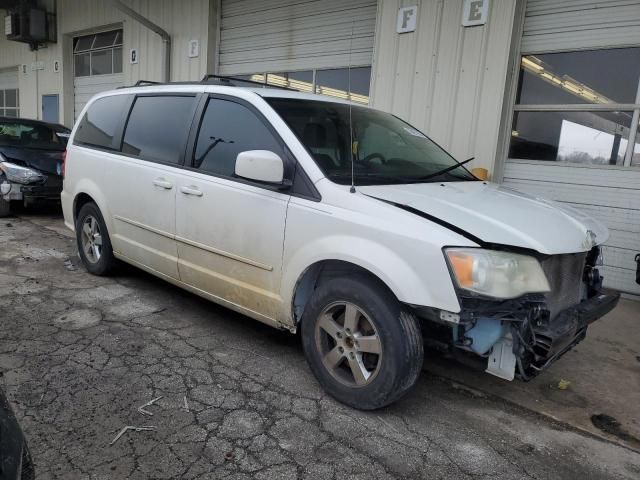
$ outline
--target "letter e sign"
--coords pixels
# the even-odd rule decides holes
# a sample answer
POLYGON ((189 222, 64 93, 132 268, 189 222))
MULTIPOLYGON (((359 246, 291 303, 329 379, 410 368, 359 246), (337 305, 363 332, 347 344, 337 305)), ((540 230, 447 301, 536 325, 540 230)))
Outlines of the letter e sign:
POLYGON ((482 25, 486 24, 489 10, 489 0, 464 0, 463 11, 462 25, 466 27, 482 25))
POLYGON ((412 32, 416 30, 417 17, 417 6, 412 6, 398 9, 397 26, 397 33, 405 33, 412 32))

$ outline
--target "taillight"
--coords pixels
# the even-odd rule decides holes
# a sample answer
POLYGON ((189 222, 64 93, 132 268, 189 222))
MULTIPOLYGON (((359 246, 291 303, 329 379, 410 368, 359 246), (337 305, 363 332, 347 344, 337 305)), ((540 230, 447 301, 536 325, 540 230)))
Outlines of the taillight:
POLYGON ((67 152, 66 149, 62 154, 61 173, 61 175, 64 179, 65 173, 65 166, 66 162, 67 152))

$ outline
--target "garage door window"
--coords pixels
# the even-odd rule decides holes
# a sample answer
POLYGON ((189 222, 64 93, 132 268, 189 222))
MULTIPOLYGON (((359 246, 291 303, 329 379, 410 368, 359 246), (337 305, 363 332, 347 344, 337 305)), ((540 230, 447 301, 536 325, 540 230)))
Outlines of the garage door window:
POLYGON ((113 31, 79 37, 74 38, 74 73, 75 77, 80 77, 120 73, 122 72, 122 30, 115 30, 113 31))
POLYGON ((344 99, 349 99, 356 103, 369 104, 371 68, 367 67, 352 67, 350 73, 348 68, 330 69, 323 69, 289 72, 258 73, 245 75, 232 75, 232 77, 274 86, 290 88, 300 91, 326 95, 344 99))
POLYGON ((521 57, 519 81, 513 119, 509 154, 509 158, 565 162, 598 165, 640 166, 640 138, 637 134, 640 111, 640 48, 621 48, 586 51, 525 55, 521 57))

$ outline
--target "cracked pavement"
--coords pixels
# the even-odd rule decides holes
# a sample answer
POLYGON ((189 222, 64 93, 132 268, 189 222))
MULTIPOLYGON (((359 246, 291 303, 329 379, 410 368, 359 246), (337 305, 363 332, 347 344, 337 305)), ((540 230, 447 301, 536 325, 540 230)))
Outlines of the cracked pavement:
POLYGON ((404 399, 387 409, 373 412, 359 412, 337 403, 320 389, 305 362, 298 339, 199 298, 128 266, 109 279, 91 276, 78 263, 74 239, 23 218, 0 219, 0 383, 14 407, 30 445, 39 479, 210 479, 332 479, 443 478, 554 479, 558 478, 633 479, 640 478, 640 454, 573 430, 492 397, 477 394, 431 374, 423 373, 416 388, 404 399), (124 425, 156 425, 156 431, 127 431, 113 446, 109 444, 124 425), (138 407, 158 396, 164 397, 146 408, 153 416, 139 414, 138 407))

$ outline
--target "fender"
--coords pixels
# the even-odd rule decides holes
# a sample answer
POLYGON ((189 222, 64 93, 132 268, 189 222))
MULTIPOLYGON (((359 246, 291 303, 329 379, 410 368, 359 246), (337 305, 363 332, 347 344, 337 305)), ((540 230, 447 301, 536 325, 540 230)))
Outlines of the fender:
MULTIPOLYGON (((336 260, 352 263, 372 273, 385 283, 401 302, 418 305, 430 306, 456 312, 461 309, 452 282, 427 282, 425 278, 425 269, 430 277, 451 278, 444 258, 438 248, 437 252, 441 258, 428 258, 428 268, 423 268, 419 271, 391 248, 366 238, 346 235, 331 235, 315 240, 294 251, 294 255, 284 265, 281 289, 282 304, 281 321, 288 324, 293 324, 291 304, 299 281, 307 270, 313 265, 323 261, 336 260)), ((423 265, 419 261, 416 265, 423 265)))

